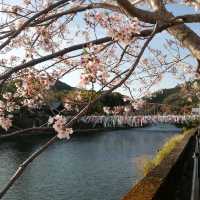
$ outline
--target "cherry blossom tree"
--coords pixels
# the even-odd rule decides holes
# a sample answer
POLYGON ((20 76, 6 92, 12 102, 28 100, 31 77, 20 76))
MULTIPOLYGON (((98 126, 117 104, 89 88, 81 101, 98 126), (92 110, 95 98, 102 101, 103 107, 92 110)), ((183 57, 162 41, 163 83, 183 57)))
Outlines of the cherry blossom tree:
MULTIPOLYGON (((113 1, 99 0, 24 0, 6 1, 2 0, 0 7, 1 16, 0 27, 0 86, 1 90, 0 103, 0 126, 7 131, 12 127, 13 115, 22 108, 35 109, 47 104, 46 100, 50 89, 57 81, 65 77, 70 77, 71 73, 77 71, 80 75, 77 79, 77 85, 93 90, 97 87, 100 95, 92 95, 87 104, 77 109, 75 115, 68 121, 61 110, 57 115, 52 114, 44 126, 9 132, 1 137, 17 135, 34 131, 55 131, 55 136, 29 157, 22 163, 0 193, 0 198, 2 198, 32 161, 59 138, 69 138, 73 132, 72 125, 77 119, 84 115, 103 97, 120 87, 124 87, 133 98, 134 85, 139 84, 140 88, 139 92, 143 95, 148 94, 150 88, 161 81, 165 73, 170 73, 175 77, 180 79, 193 78, 198 78, 200 70, 200 36, 188 24, 198 24, 200 20, 200 15, 198 11, 200 4, 200 0, 117 0, 113 1), (178 6, 182 4, 186 7, 194 7, 198 12, 184 15, 176 16, 167 10, 169 5, 178 6), (170 35, 161 46, 162 48, 155 47, 150 44, 157 36, 164 33, 170 35), (11 90, 9 85, 13 86, 11 90)), ((65 110, 71 109, 70 101, 65 98, 65 110)), ((76 100, 79 101, 81 97, 77 93, 76 100)), ((199 86, 195 85, 195 90, 199 86)))

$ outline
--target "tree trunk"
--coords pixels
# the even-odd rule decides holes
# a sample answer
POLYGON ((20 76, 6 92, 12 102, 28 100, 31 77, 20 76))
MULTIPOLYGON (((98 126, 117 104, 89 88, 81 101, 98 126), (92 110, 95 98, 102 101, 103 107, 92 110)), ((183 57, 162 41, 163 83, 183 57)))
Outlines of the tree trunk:
MULTIPOLYGON (((194 57, 198 60, 200 60, 200 37, 192 30, 186 25, 185 24, 181 24, 179 25, 170 27, 169 29, 168 27, 168 32, 172 35, 178 40, 180 41, 180 42, 183 46, 184 47, 188 48, 194 57)), ((171 17, 169 18, 175 17, 172 14, 166 11, 165 12, 164 17, 168 18, 171 17)))
MULTIPOLYGON (((139 20, 148 23, 155 24, 156 21, 160 23, 161 25, 167 23, 168 21, 169 20, 174 18, 174 15, 166 10, 161 0, 151 0, 151 5, 153 5, 155 10, 153 11, 155 12, 144 11, 140 9, 136 8, 131 4, 129 0, 117 0, 119 6, 123 8, 127 13, 133 17, 138 17, 139 20)), ((191 52, 193 56, 197 59, 198 63, 198 67, 199 66, 200 58, 200 37, 192 30, 186 25, 185 24, 181 24, 179 25, 173 26, 167 29, 168 32, 172 35, 178 40, 179 40, 181 44, 191 52)))

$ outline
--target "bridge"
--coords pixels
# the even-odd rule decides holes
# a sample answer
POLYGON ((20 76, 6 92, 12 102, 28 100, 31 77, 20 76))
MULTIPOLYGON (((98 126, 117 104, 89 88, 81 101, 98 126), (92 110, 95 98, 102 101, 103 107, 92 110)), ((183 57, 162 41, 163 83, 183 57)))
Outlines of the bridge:
POLYGON ((97 116, 93 115, 91 116, 85 116, 81 117, 78 121, 79 124, 84 124, 90 127, 95 128, 100 128, 98 127, 105 128, 119 128, 130 127, 128 128, 142 127, 146 126, 150 124, 162 123, 179 124, 184 124, 194 120, 198 120, 200 117, 199 115, 136 115, 138 116, 132 115, 109 115, 97 116))
POLYGON ((103 110, 105 115, 98 116, 100 115, 85 116, 81 117, 78 121, 78 123, 87 125, 92 128, 123 128, 127 127, 131 128, 138 127, 143 127, 150 124, 163 123, 167 123, 179 125, 186 124, 195 120, 195 121, 200 119, 200 115, 191 113, 191 107, 190 109, 186 106, 181 108, 176 106, 162 103, 145 102, 141 101, 143 102, 129 103, 128 105, 109 107, 104 107, 103 110))

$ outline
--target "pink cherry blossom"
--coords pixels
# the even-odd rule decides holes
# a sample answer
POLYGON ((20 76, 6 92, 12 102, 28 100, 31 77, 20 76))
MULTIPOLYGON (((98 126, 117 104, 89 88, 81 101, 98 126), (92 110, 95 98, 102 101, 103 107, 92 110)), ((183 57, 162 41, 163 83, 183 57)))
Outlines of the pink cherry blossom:
POLYGON ((63 116, 61 115, 57 115, 53 117, 50 117, 48 121, 49 124, 53 124, 53 127, 56 132, 57 132, 57 136, 59 139, 63 139, 65 138, 70 139, 70 135, 73 134, 73 130, 74 129, 65 127, 66 123, 67 123, 67 119, 63 116))
POLYGON ((1 116, 0 117, 0 126, 7 131, 12 125, 12 121, 9 117, 1 116))

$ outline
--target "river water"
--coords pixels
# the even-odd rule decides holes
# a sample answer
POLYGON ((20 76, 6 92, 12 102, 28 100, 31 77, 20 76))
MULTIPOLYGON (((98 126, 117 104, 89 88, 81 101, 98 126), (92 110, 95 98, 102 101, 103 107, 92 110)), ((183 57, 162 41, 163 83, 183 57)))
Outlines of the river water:
MULTIPOLYGON (((138 171, 138 158, 144 155, 153 156, 167 138, 168 138, 180 130, 171 125, 164 125, 159 125, 143 128, 124 130, 111 131, 78 135, 74 135, 70 141, 64 140, 58 142, 54 144, 48 149, 27 168, 25 172, 3 199, 6 200, 119 200, 124 194, 128 192, 134 183, 142 177, 139 169, 138 171)), ((20 139, 16 141, 4 141, 0 143, 0 188, 4 185, 17 168, 19 164, 31 154, 35 150, 49 138, 32 138, 20 139)))

